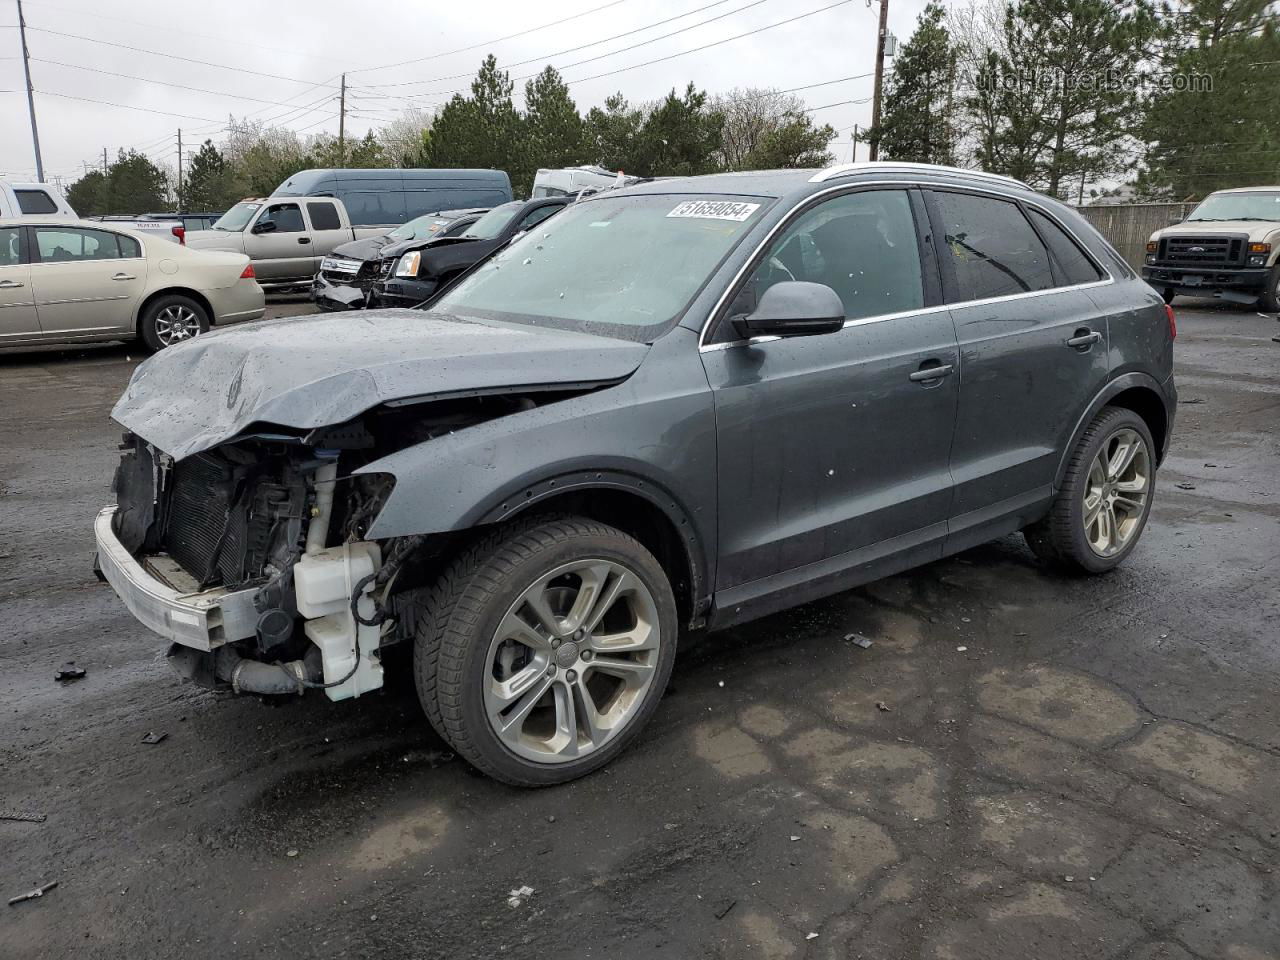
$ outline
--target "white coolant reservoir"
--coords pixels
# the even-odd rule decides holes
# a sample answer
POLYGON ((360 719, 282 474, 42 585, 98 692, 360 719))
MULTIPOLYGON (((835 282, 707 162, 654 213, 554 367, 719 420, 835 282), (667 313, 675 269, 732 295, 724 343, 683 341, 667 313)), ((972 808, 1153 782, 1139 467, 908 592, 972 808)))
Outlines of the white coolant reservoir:
MULTIPOLYGON (((348 680, 325 691, 331 700, 348 699, 381 687, 383 683, 383 669, 377 654, 381 627, 359 625, 350 612, 350 599, 358 582, 376 571, 381 564, 380 548, 374 543, 361 542, 332 547, 305 554, 293 567, 297 609, 307 621, 304 628, 306 635, 321 651, 325 684, 338 681, 351 672, 359 644, 359 665, 348 680)), ((375 612, 372 597, 366 592, 359 601, 360 614, 370 620, 375 612)))

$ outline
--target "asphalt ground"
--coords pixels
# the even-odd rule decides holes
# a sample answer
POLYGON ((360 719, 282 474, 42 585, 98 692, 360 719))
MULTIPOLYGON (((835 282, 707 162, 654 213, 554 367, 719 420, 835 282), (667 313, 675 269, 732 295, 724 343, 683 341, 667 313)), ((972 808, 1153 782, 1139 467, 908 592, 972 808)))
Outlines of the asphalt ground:
MULTIPOLYGON (((0 355, 0 812, 43 814, 42 823, 0 819, 0 893, 6 898, 57 880, 43 898, 0 909, 0 957, 683 958, 1278 960, 1280 946, 1280 364, 1277 322, 1247 309, 1179 302, 1179 414, 1150 524, 1137 551, 1121 569, 1098 579, 1064 579, 1041 570, 1018 536, 722 634, 685 640, 664 705, 636 746, 594 777, 535 793, 503 787, 474 773, 429 732, 402 660, 381 692, 335 705, 319 695, 279 702, 215 695, 178 682, 163 661, 164 643, 139 626, 90 571, 92 516, 107 501, 120 431, 106 415, 142 354, 129 345, 0 355), (53 673, 69 660, 87 674, 63 686, 53 673), (874 641, 866 650, 844 639, 854 631, 874 641)), ((305 312, 308 305, 273 303, 272 312, 305 312)))

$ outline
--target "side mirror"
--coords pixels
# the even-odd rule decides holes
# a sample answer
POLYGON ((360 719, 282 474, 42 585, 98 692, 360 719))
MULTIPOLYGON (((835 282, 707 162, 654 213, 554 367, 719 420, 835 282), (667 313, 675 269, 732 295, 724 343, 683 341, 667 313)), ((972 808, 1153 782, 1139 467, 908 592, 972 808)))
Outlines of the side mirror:
POLYGON ((753 313, 737 320, 738 332, 746 337, 765 336, 812 336, 840 331, 845 323, 845 309, 840 297, 833 289, 823 284, 801 281, 781 281, 768 288, 762 296, 756 309, 753 313))
POLYGON ((268 233, 276 231, 278 226, 276 222, 272 220, 265 220, 257 223, 253 226, 251 232, 255 234, 259 234, 268 233))

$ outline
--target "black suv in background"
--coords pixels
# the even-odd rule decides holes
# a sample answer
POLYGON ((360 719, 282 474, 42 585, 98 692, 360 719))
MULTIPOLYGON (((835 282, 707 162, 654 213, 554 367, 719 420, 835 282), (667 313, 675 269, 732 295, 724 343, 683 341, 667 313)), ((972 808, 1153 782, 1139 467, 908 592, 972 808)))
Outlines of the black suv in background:
POLYGON ((495 207, 464 230, 455 233, 446 240, 436 239, 401 245, 390 255, 384 255, 378 279, 373 286, 372 300, 375 305, 412 307, 422 303, 445 289, 472 267, 517 236, 550 217, 576 199, 570 195, 512 202, 495 207))
POLYGON ((140 364, 112 416, 128 430, 115 485, 118 499, 94 525, 102 573, 138 618, 171 642, 170 660, 183 676, 215 687, 267 695, 321 688, 335 701, 382 687, 386 644, 410 644, 419 697, 431 724, 472 765, 510 784, 545 785, 579 777, 616 757, 659 707, 683 629, 723 628, 910 568, 1019 530, 1046 564, 1081 574, 1108 572, 1133 552, 1148 519, 1174 420, 1173 313, 1079 214, 1013 180, 976 172, 895 162, 659 181, 584 198, 508 244, 420 311, 392 310, 225 328, 168 349, 140 364))

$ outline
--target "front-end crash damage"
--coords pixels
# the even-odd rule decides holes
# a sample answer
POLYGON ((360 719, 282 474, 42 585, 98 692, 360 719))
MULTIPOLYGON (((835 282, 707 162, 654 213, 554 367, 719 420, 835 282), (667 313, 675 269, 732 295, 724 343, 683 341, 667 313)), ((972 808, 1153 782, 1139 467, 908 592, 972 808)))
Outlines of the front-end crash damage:
POLYGON ((258 694, 289 694, 317 688, 339 701, 382 686, 382 650, 406 637, 413 627, 396 616, 400 595, 423 585, 451 535, 426 532, 375 541, 366 536, 396 482, 389 473, 360 472, 378 459, 447 434, 603 388, 608 382, 470 391, 468 396, 416 397, 384 403, 343 423, 310 429, 265 423, 177 460, 134 432, 126 433, 114 484, 118 503, 101 514, 97 526, 100 569, 137 618, 172 641, 168 659, 179 675, 208 687, 258 694))

